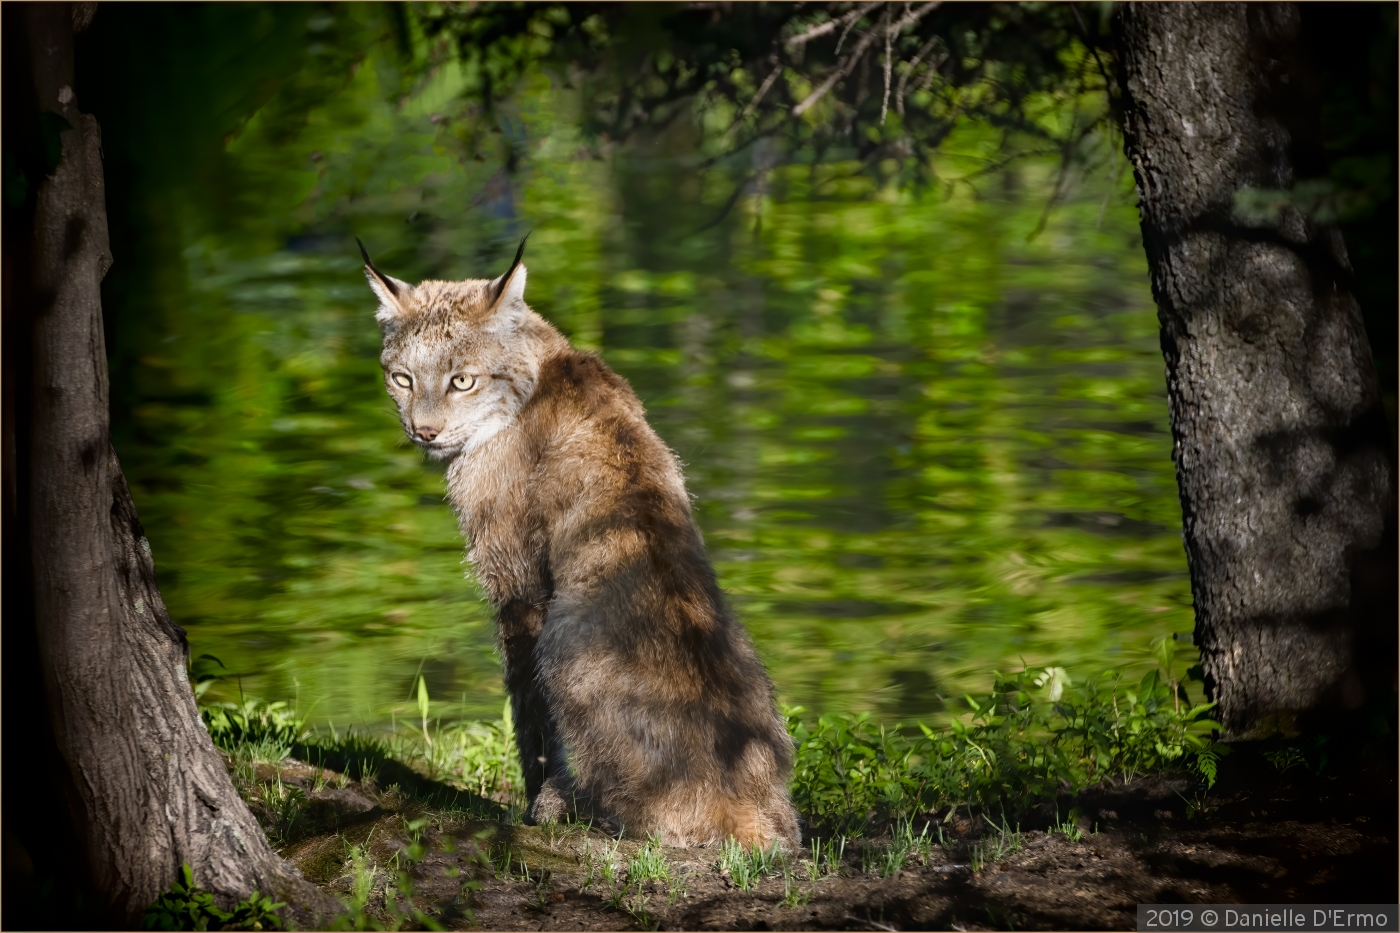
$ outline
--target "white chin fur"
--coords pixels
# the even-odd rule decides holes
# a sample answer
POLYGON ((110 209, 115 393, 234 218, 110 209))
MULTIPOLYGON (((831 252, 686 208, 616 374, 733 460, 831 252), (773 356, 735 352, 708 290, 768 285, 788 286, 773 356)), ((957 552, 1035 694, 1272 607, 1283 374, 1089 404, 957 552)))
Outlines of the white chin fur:
POLYGON ((414 443, 430 458, 437 461, 450 460, 462 454, 473 452, 509 425, 509 421, 501 420, 486 423, 479 426, 463 441, 455 443, 426 445, 414 443))
POLYGON ((452 459, 461 452, 461 445, 452 445, 448 446, 419 446, 431 460, 439 461, 452 459))

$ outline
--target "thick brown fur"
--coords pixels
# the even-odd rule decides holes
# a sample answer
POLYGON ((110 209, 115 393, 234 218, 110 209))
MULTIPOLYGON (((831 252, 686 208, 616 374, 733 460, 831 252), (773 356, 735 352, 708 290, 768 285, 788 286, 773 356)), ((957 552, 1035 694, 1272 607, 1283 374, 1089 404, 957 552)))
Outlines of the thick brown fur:
POLYGON ((432 456, 448 461, 447 486, 469 546, 468 557, 497 612, 500 643, 533 820, 576 814, 602 821, 633 837, 657 831, 666 845, 717 845, 733 835, 741 844, 799 846, 799 826, 786 789, 793 747, 774 703, 773 687, 745 631, 726 606, 694 520, 677 459, 650 428, 632 388, 595 356, 573 349, 561 334, 523 303, 526 269, 517 263, 497 281, 425 282, 415 287, 380 274, 366 259, 366 275, 381 301, 386 386, 397 403, 405 431, 432 456))

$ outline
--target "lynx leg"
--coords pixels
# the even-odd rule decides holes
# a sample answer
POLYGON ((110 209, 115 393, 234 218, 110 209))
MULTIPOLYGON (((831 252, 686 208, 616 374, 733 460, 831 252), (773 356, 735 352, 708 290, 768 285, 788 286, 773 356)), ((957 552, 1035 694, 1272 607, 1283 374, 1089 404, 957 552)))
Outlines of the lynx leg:
POLYGON ((535 638, 524 633, 501 638, 505 665, 505 683, 510 696, 517 744, 527 798, 532 806, 544 787, 546 776, 546 766, 557 742, 553 720, 536 675, 533 653, 535 638))

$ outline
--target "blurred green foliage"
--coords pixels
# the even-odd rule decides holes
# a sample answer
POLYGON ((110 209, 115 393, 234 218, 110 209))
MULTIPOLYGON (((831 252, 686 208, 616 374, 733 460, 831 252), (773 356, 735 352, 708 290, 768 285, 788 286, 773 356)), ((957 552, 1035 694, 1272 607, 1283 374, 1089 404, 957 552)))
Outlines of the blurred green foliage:
MULTIPOLYGON (((117 444, 151 538, 165 599, 196 650, 223 658, 252 695, 305 697, 318 722, 373 724, 412 716, 419 672, 434 697, 451 697, 468 721, 496 712, 503 698, 488 609, 461 566, 462 544, 437 474, 402 438, 377 370, 378 339, 352 236, 362 237, 384 270, 407 279, 495 275, 529 228, 530 303, 633 382, 661 436, 681 455, 713 560, 787 701, 829 711, 869 709, 905 719, 937 715, 949 697, 989 689, 996 669, 1058 661, 1076 669, 1154 662, 1134 646, 1193 626, 1154 321, 1128 176, 1108 137, 1097 137, 1097 161, 1062 178, 1054 155, 999 167, 1005 136, 995 125, 966 120, 945 140, 934 169, 953 186, 910 190, 847 162, 771 165, 715 223, 743 171, 697 170, 700 141, 683 122, 640 143, 599 154, 580 129, 580 93, 534 72, 492 118, 515 163, 479 160, 463 134, 481 121, 464 66, 377 6, 277 8, 281 28, 302 30, 254 114, 211 147, 194 129, 161 129, 161 148, 186 152, 165 176, 132 160, 141 238, 116 248, 138 270, 112 283, 117 444)), ((187 46, 211 43, 229 8, 181 11, 187 46)), ((235 31, 229 67, 277 70, 235 31)), ((209 687, 211 701, 234 702, 230 680, 209 687)), ((114 151, 140 148, 117 124, 114 151)))
MULTIPOLYGON (((677 41, 675 9, 567 8, 592 51, 574 71, 509 65, 558 59, 570 41, 558 7, 486 6, 463 34, 448 7, 286 5, 106 8, 83 42, 84 100, 104 122, 117 261, 107 288, 116 437, 152 539, 164 593, 197 650, 225 657, 254 693, 315 698, 320 721, 375 723, 412 714, 418 673, 435 696, 460 697, 468 721, 499 708, 501 691, 487 608, 460 566, 462 545, 436 473, 401 439, 375 363, 378 343, 351 236, 363 237, 384 269, 407 279, 495 274, 522 232, 532 228, 530 301, 580 345, 597 350, 638 389, 659 432, 682 456, 715 564, 788 701, 830 711, 872 709, 903 718, 930 716, 1020 660, 1089 669, 1126 659, 1145 672, 1153 661, 1134 646, 1193 626, 1153 317, 1127 171, 1112 134, 1080 132, 1069 169, 1056 153, 1008 162, 1080 110, 1090 131, 1109 106, 1064 8, 965 6, 938 15, 971 18, 958 43, 995 35, 945 73, 947 98, 999 81, 995 63, 1022 59, 1017 114, 1040 113, 1039 131, 975 107, 945 126, 926 167, 941 185, 912 189, 855 150, 829 147, 803 165, 760 143, 713 163, 722 102, 611 128, 631 142, 611 143, 597 115, 629 49, 658 29, 695 61, 745 31, 698 23, 677 41), (508 50, 488 88, 478 51, 508 50), (1065 42, 1017 50, 1046 28, 1065 42), (1087 84, 1059 82, 1068 61, 1087 84)), ((1375 149, 1372 107, 1329 114, 1348 153, 1375 149)), ((1101 44, 1108 23, 1094 7, 1088 35, 1101 44)), ((210 698, 234 702, 228 680, 210 698)))

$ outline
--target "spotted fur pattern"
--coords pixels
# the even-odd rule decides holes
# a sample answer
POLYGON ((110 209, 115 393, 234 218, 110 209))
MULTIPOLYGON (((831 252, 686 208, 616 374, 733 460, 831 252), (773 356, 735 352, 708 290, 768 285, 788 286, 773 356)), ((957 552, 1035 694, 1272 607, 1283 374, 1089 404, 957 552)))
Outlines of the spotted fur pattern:
POLYGON ((798 822, 786 789, 793 751, 767 674, 742 626, 727 609, 693 517, 677 459, 650 428, 634 391, 596 356, 573 349, 564 337, 523 302, 526 269, 517 263, 502 279, 408 284, 380 274, 367 260, 366 274, 380 301, 385 382, 408 436, 431 456, 447 461, 447 488, 469 546, 468 557, 494 606, 532 820, 576 814, 637 837, 656 830, 667 845, 717 845, 732 835, 745 845, 799 845, 798 822))

